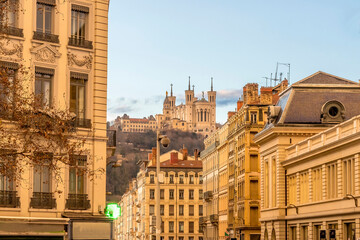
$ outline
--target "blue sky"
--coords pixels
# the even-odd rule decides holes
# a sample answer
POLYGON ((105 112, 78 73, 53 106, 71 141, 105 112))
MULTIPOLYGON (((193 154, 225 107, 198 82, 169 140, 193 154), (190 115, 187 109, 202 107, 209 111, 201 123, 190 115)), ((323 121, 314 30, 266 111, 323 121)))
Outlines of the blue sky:
MULTIPOLYGON (((184 91, 188 85, 189 76, 197 94, 201 96, 201 91, 208 91, 210 87, 210 78, 214 77, 214 88, 218 93, 217 122, 225 123, 228 111, 233 111, 240 96, 242 87, 249 82, 255 82, 265 86, 265 77, 275 72, 276 62, 291 63, 291 82, 297 81, 320 70, 355 81, 360 80, 360 0, 335 1, 331 0, 279 0, 267 1, 216 0, 111 0, 109 15, 108 113, 108 120, 112 120, 117 116, 126 113, 132 117, 143 117, 162 112, 162 104, 166 91, 170 91, 170 83, 174 84, 174 93, 178 98, 177 105, 184 97, 184 91)), ((281 65, 279 72, 287 73, 287 68, 281 65)))

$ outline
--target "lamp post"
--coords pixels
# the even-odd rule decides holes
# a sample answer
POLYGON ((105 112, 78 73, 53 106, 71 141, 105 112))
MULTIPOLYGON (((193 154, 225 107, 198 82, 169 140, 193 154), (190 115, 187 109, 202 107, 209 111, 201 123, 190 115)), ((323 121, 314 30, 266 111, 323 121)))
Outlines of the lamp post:
POLYGON ((160 132, 158 128, 157 132, 156 151, 156 175, 157 179, 156 184, 156 194, 155 198, 156 204, 156 240, 160 240, 161 228, 161 223, 160 204, 160 155, 160 143, 165 147, 166 147, 170 144, 170 140, 168 139, 166 135, 160 135, 160 132))

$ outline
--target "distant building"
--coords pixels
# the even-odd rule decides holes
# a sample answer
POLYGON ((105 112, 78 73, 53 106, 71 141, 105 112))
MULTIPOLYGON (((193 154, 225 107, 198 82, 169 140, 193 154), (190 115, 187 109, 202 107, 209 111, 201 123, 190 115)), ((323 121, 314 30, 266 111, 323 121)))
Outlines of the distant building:
POLYGON ((113 125, 112 128, 117 130, 121 132, 136 132, 141 133, 149 131, 155 131, 157 126, 156 121, 156 119, 151 115, 150 117, 146 118, 131 118, 126 114, 125 114, 121 117, 118 116, 115 120, 113 125))
MULTIPOLYGON (((161 155, 160 158, 160 165, 161 171, 165 177, 164 182, 160 186, 160 211, 162 222, 162 227, 161 239, 168 240, 203 240, 203 235, 199 227, 199 217, 203 215, 202 168, 202 161, 197 157, 198 153, 196 151, 194 157, 188 155, 187 149, 182 149, 180 152, 173 150, 161 155)), ((137 175, 137 179, 131 182, 129 189, 122 197, 120 204, 124 210, 122 216, 117 220, 116 235, 118 240, 144 240, 155 239, 155 215, 156 211, 155 207, 156 175, 156 149, 153 149, 153 153, 149 154, 149 158, 139 162, 141 168, 137 175)))
POLYGON ((208 99, 206 101, 205 96, 203 91, 201 99, 196 98, 194 92, 194 85, 191 91, 190 78, 189 80, 188 90, 185 90, 185 104, 176 105, 176 96, 173 96, 173 90, 171 84, 171 92, 169 97, 166 91, 166 96, 163 105, 163 114, 157 114, 156 117, 157 124, 160 129, 178 129, 184 131, 189 131, 201 134, 207 136, 214 132, 216 128, 216 91, 213 90, 213 80, 211 80, 211 90, 207 92, 208 99))

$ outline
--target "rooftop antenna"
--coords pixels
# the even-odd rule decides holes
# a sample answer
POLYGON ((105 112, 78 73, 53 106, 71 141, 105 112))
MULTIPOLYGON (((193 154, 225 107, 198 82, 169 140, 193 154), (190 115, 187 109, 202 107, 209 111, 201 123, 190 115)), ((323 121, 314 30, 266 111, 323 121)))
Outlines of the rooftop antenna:
POLYGON ((266 87, 268 87, 268 79, 271 79, 267 77, 261 77, 266 79, 266 87))
POLYGON ((290 63, 277 63, 277 65, 284 65, 288 67, 287 79, 289 82, 290 85, 290 63))

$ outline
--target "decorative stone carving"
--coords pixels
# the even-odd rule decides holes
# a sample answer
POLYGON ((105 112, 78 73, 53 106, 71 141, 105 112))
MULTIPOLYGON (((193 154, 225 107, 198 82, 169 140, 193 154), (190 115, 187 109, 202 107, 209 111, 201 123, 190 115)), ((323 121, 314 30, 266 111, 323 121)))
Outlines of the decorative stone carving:
POLYGON ((83 67, 84 65, 87 69, 91 69, 92 67, 92 62, 93 58, 91 54, 90 54, 87 56, 83 56, 82 59, 79 59, 78 56, 73 53, 69 52, 68 53, 68 65, 71 66, 75 65, 79 67, 83 67))
POLYGON ((56 49, 47 43, 46 43, 32 49, 31 52, 35 54, 35 60, 38 61, 51 63, 55 63, 56 59, 56 57, 60 57, 61 55, 56 49))
POLYGON ((7 39, 4 39, 0 41, 0 55, 4 55, 9 56, 15 55, 19 58, 22 58, 23 54, 23 44, 21 43, 16 43, 7 39))

